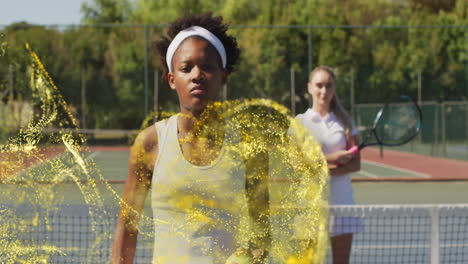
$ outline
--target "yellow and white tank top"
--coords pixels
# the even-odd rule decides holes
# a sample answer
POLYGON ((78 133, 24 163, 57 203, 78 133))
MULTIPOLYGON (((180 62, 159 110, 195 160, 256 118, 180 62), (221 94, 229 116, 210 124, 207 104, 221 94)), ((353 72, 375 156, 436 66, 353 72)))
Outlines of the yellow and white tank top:
MULTIPOLYGON (((184 158, 177 135, 177 124, 178 114, 167 119, 156 123, 159 144, 158 157, 156 161, 152 178, 151 197, 154 221, 155 233, 153 263, 161 264, 198 263, 222 263, 241 244, 245 243, 242 232, 248 229, 248 214, 245 193, 245 167, 242 160, 224 144, 217 159, 207 166, 197 166, 192 164, 184 158)), ((231 134, 227 130, 226 135, 231 134)))

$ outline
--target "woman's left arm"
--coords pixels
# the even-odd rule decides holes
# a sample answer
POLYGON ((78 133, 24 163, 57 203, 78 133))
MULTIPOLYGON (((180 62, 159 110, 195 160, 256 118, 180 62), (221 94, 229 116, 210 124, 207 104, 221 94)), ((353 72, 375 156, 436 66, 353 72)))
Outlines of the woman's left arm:
MULTIPOLYGON (((336 166, 337 165, 330 165, 329 167, 331 176, 337 176, 350 173, 359 171, 360 170, 361 162, 360 152, 359 152, 355 154, 354 155, 352 159, 352 160, 345 164, 336 166)), ((356 136, 351 136, 347 145, 347 149, 349 149, 354 146, 358 145, 358 141, 356 136)))

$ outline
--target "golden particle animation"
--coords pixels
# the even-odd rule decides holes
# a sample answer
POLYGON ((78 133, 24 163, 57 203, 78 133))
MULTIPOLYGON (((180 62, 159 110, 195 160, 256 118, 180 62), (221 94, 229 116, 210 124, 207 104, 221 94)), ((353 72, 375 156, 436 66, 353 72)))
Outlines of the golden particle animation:
MULTIPOLYGON (((170 226, 169 231, 177 230, 176 234, 159 234, 170 236, 176 236, 195 247, 200 255, 225 254, 217 257, 227 264, 256 263, 256 258, 267 251, 269 263, 320 263, 324 260, 328 243, 327 222, 328 170, 319 144, 301 125, 297 123, 285 107, 273 101, 265 99, 237 100, 210 104, 197 122, 192 133, 180 139, 180 144, 187 143, 198 146, 204 155, 219 145, 227 157, 222 169, 233 173, 253 160, 258 163, 252 168, 260 168, 263 161, 267 172, 255 169, 242 179, 242 188, 235 188, 232 181, 186 181, 192 175, 175 175, 178 180, 167 186, 158 186, 153 191, 164 191, 166 206, 177 210, 178 214, 171 214, 169 219, 163 217, 155 219, 148 212, 140 215, 122 201, 120 195, 107 180, 93 161, 93 154, 82 146, 83 138, 77 132, 77 121, 36 54, 27 46, 29 58, 27 66, 32 96, 38 106, 28 125, 2 143, 0 155, 0 167, 2 187, 0 214, 0 231, 3 237, 0 241, 0 262, 5 263, 52 263, 61 258, 69 258, 84 263, 108 263, 116 216, 115 208, 120 207, 128 225, 138 229, 141 237, 154 238, 154 228, 159 226, 170 226), (89 237, 56 238, 63 230, 77 228, 68 216, 60 216, 68 205, 79 200, 86 220, 84 229, 89 233, 89 237), (232 251, 208 248, 199 243, 202 237, 220 233, 228 234, 233 242, 232 251), (81 239, 88 241, 75 244, 71 241, 81 239), (69 189, 77 190, 74 199, 69 189), (243 188, 250 184, 255 188, 243 188), (50 133, 51 126, 57 129, 50 133)), ((184 161, 173 159, 173 164, 167 165, 176 167, 184 161)), ((145 122, 150 123, 151 116, 145 122)))

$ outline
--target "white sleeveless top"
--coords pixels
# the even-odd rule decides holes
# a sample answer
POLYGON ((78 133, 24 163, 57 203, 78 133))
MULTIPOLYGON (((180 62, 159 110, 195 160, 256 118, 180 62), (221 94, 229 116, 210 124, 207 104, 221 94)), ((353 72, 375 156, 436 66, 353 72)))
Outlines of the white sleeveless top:
MULTIPOLYGON (((305 113, 297 115, 296 119, 300 120, 304 127, 311 131, 313 135, 322 146, 323 154, 327 154, 346 149, 346 139, 343 126, 333 112, 331 112, 326 116, 322 118, 318 113, 309 108, 305 113)), ((331 205, 344 205, 355 204, 354 197, 354 191, 351 182, 350 174, 343 174, 345 175, 330 176, 330 197, 329 201, 331 205)), ((353 136, 358 135, 358 129, 352 124, 350 135, 353 136)))
MULTIPOLYGON (((156 161, 152 178, 151 197, 154 220, 155 234, 153 258, 153 263, 162 264, 171 263, 218 263, 216 255, 221 255, 225 258, 233 253, 242 241, 239 240, 240 235, 238 226, 244 225, 248 215, 245 193, 245 166, 241 159, 226 146, 226 140, 217 159, 207 166, 197 166, 192 164, 184 158, 178 139, 177 124, 178 114, 167 119, 156 123, 159 146, 158 157, 156 161)), ((226 135, 230 134, 227 130, 226 135)))

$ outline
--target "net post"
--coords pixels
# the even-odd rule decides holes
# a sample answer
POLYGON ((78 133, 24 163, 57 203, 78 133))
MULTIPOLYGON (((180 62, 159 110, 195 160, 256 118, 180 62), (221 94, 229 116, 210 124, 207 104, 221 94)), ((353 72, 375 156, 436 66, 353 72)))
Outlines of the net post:
POLYGON ((438 206, 434 206, 430 208, 431 222, 431 264, 439 264, 440 262, 440 254, 439 249, 440 251, 439 228, 439 208, 438 206))

